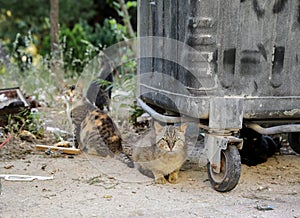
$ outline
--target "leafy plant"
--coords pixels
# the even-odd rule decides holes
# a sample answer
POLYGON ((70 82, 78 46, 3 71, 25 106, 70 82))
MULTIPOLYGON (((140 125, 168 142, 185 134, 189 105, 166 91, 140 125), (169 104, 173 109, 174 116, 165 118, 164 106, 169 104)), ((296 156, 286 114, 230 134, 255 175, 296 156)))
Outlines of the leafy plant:
POLYGON ((137 118, 141 116, 141 115, 146 112, 141 108, 138 106, 136 101, 134 101, 134 102, 131 106, 131 110, 129 111, 130 115, 130 122, 134 125, 136 126, 138 124, 137 122, 137 118))
POLYGON ((24 110, 15 115, 8 115, 8 124, 6 128, 7 128, 9 132, 13 133, 17 133, 23 130, 26 130, 30 132, 41 139, 44 135, 44 128, 43 123, 41 119, 41 115, 43 115, 39 112, 31 112, 28 110, 24 110))
POLYGON ((88 22, 82 20, 78 23, 71 29, 65 26, 62 27, 60 33, 60 38, 63 50, 63 54, 64 68, 68 78, 74 71, 78 77, 88 62, 99 53, 101 49, 103 49, 126 39, 126 27, 120 24, 114 19, 105 19, 102 27, 98 22, 94 29, 86 23, 88 22))

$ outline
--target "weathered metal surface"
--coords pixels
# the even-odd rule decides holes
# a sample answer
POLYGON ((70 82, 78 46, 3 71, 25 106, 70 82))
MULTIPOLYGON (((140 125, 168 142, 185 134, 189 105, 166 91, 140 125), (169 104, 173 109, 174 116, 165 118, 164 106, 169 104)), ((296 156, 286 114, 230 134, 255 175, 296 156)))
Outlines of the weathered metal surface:
POLYGON ((209 124, 209 128, 212 129, 237 129, 237 130, 242 128, 243 119, 244 103, 243 98, 229 98, 217 97, 213 97, 210 101, 209 124))
MULTIPOLYGON (((188 1, 174 0, 152 0, 150 1, 139 1, 139 36, 159 36, 168 37, 184 43, 194 49, 183 49, 179 46, 175 48, 165 41, 153 39, 140 45, 140 54, 153 54, 152 58, 142 58, 139 63, 139 72, 141 76, 139 87, 140 94, 145 101, 169 110, 175 110, 187 115, 198 118, 211 119, 211 114, 215 105, 210 104, 212 97, 231 98, 238 98, 243 99, 243 119, 300 119, 300 90, 299 86, 300 76, 300 0, 286 0, 223 0, 192 0, 188 1), (185 90, 180 89, 169 80, 170 76, 180 82, 185 90), (171 60, 162 58, 171 55, 178 57, 171 60), (152 77, 141 75, 152 71, 152 77), (157 52, 162 54, 159 59, 155 57, 157 52), (148 51, 150 46, 152 52, 148 51)), ((229 121, 224 120, 226 128, 230 128, 229 121)))

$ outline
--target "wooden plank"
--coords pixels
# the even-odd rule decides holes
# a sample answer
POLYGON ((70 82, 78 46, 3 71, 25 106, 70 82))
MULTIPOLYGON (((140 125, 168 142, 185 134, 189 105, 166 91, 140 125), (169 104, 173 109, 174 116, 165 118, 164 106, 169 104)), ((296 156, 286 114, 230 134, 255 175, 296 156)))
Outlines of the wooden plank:
POLYGON ((40 145, 38 144, 34 147, 36 147, 36 149, 42 150, 46 150, 50 149, 52 151, 62 151, 63 153, 70 154, 79 154, 81 153, 80 149, 69 148, 63 147, 50 146, 46 145, 40 145))

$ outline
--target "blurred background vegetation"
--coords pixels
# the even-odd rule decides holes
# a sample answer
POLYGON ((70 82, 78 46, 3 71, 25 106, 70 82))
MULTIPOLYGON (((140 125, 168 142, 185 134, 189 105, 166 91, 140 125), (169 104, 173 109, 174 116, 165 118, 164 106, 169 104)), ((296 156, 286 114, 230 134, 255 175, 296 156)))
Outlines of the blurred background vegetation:
MULTIPOLYGON (((15 86, 19 86, 29 94, 42 98, 53 98, 53 93, 57 87, 56 80, 56 72, 51 72, 51 60, 50 27, 50 0, 0 0, 0 88, 6 88, 15 86)), ((133 34, 136 35, 137 11, 137 1, 103 0, 59 0, 59 34, 60 62, 62 66, 63 79, 72 79, 75 81, 80 75, 87 63, 100 52, 106 48, 114 44, 132 37, 132 33, 127 27, 126 23, 127 19, 121 4, 121 2, 125 3, 126 10, 129 14, 130 22, 133 28, 133 34)), ((133 74, 135 63, 126 66, 124 74, 133 74)))

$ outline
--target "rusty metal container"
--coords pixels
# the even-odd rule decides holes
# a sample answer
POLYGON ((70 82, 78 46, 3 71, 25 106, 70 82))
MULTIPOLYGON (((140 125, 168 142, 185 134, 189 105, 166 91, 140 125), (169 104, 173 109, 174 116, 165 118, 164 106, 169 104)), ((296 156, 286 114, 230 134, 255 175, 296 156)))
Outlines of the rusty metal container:
MULTIPOLYGON (((157 116, 157 112, 162 110, 166 113, 174 112, 183 116, 198 119, 207 132, 224 133, 236 132, 246 124, 261 133, 293 132, 298 140, 300 136, 300 43, 300 2, 296 0, 272 0, 268 1, 258 0, 191 0, 187 1, 177 0, 152 0, 146 1, 140 0, 138 8, 139 63, 138 68, 139 76, 138 93, 142 106, 154 115, 156 119, 163 121, 172 121, 162 114, 157 116), (275 130, 264 128, 285 124, 275 130)), ((215 156, 208 157, 210 162, 217 161, 217 170, 211 170, 219 173, 220 152, 227 149, 227 145, 217 148, 213 143, 228 143, 231 139, 224 142, 224 137, 213 138, 208 134, 207 148, 211 154, 219 153, 215 156)), ((173 118, 174 122, 181 120, 173 118)))

